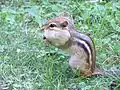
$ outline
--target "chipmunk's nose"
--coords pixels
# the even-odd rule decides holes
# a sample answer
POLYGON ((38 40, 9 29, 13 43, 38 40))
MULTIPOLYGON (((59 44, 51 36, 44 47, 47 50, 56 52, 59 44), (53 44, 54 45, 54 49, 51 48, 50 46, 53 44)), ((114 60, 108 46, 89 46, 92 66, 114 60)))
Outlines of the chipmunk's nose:
POLYGON ((45 40, 46 38, 44 35, 43 39, 45 40))

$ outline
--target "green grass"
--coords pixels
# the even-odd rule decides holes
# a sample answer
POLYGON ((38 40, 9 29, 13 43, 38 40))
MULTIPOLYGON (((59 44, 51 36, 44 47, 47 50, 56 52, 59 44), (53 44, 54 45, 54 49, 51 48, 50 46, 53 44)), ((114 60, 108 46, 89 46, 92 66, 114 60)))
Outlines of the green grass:
POLYGON ((107 77, 101 76, 94 76, 90 78, 85 77, 81 77, 75 78, 75 74, 71 70, 68 64, 69 56, 62 51, 52 46, 48 46, 44 44, 42 38, 43 33, 39 30, 39 26, 45 23, 48 19, 53 18, 61 12, 65 10, 69 12, 74 18, 75 25, 77 29, 83 32, 90 34, 90 35, 94 41, 96 48, 97 56, 97 60, 96 62, 99 67, 106 70, 113 69, 120 69, 120 0, 113 1, 107 0, 103 2, 99 3, 87 3, 83 0, 58 0, 60 1, 54 0, 49 1, 47 0, 25 0, 27 1, 21 0, 2 0, 0 3, 0 88, 2 87, 6 90, 110 90, 109 87, 112 81, 115 80, 117 83, 115 90, 120 90, 120 76, 107 77))

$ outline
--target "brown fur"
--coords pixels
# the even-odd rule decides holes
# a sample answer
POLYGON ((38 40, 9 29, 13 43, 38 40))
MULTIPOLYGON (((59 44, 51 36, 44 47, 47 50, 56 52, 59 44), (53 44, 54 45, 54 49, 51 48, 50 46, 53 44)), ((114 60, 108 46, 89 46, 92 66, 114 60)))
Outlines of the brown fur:
POLYGON ((95 67, 97 66, 95 64, 96 60, 96 56, 95 47, 93 42, 90 37, 86 35, 75 30, 73 21, 66 16, 62 15, 61 15, 57 17, 48 21, 45 25, 43 25, 41 29, 45 30, 44 31, 44 35, 49 42, 51 42, 51 44, 57 46, 59 48, 63 49, 63 50, 68 52, 71 53, 71 57, 69 61, 69 63, 72 69, 76 69, 80 70, 80 75, 90 76, 96 74, 103 74, 102 71, 95 67), (82 39, 80 40, 86 44, 84 45, 87 45, 87 48, 89 48, 91 52, 90 57, 91 55, 91 59, 89 61, 89 56, 87 52, 88 51, 85 51, 86 46, 84 46, 84 47, 78 45, 77 42, 80 42, 78 41, 76 41, 76 37, 78 40, 82 39), (54 25, 52 26, 54 27, 50 27, 51 24, 56 24, 54 25))

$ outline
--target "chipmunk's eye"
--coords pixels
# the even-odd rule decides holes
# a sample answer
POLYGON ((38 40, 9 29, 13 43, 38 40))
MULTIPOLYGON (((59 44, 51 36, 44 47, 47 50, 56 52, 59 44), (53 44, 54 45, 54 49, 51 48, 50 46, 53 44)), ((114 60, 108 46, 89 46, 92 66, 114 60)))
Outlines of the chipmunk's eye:
POLYGON ((56 24, 50 24, 49 28, 50 27, 52 28, 57 26, 56 25, 56 24))

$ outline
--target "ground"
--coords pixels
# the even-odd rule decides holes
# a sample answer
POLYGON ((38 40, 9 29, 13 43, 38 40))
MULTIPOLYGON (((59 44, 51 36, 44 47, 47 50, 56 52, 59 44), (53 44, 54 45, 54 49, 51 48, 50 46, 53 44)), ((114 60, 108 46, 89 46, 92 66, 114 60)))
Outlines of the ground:
POLYGON ((101 2, 90 2, 83 0, 43 0, 2 0, 0 3, 0 89, 7 90, 110 90, 110 88, 114 88, 116 90, 120 90, 120 77, 116 75, 117 76, 106 76, 108 77, 101 76, 85 77, 81 76, 76 78, 75 75, 71 70, 68 63, 69 58, 68 54, 50 45, 45 45, 43 42, 43 34, 39 27, 51 18, 53 18, 61 12, 66 11, 70 13, 71 17, 73 17, 76 29, 87 34, 91 36, 95 44, 97 55, 96 54, 97 59, 96 62, 99 67, 105 70, 120 70, 120 0, 104 0, 101 2))

